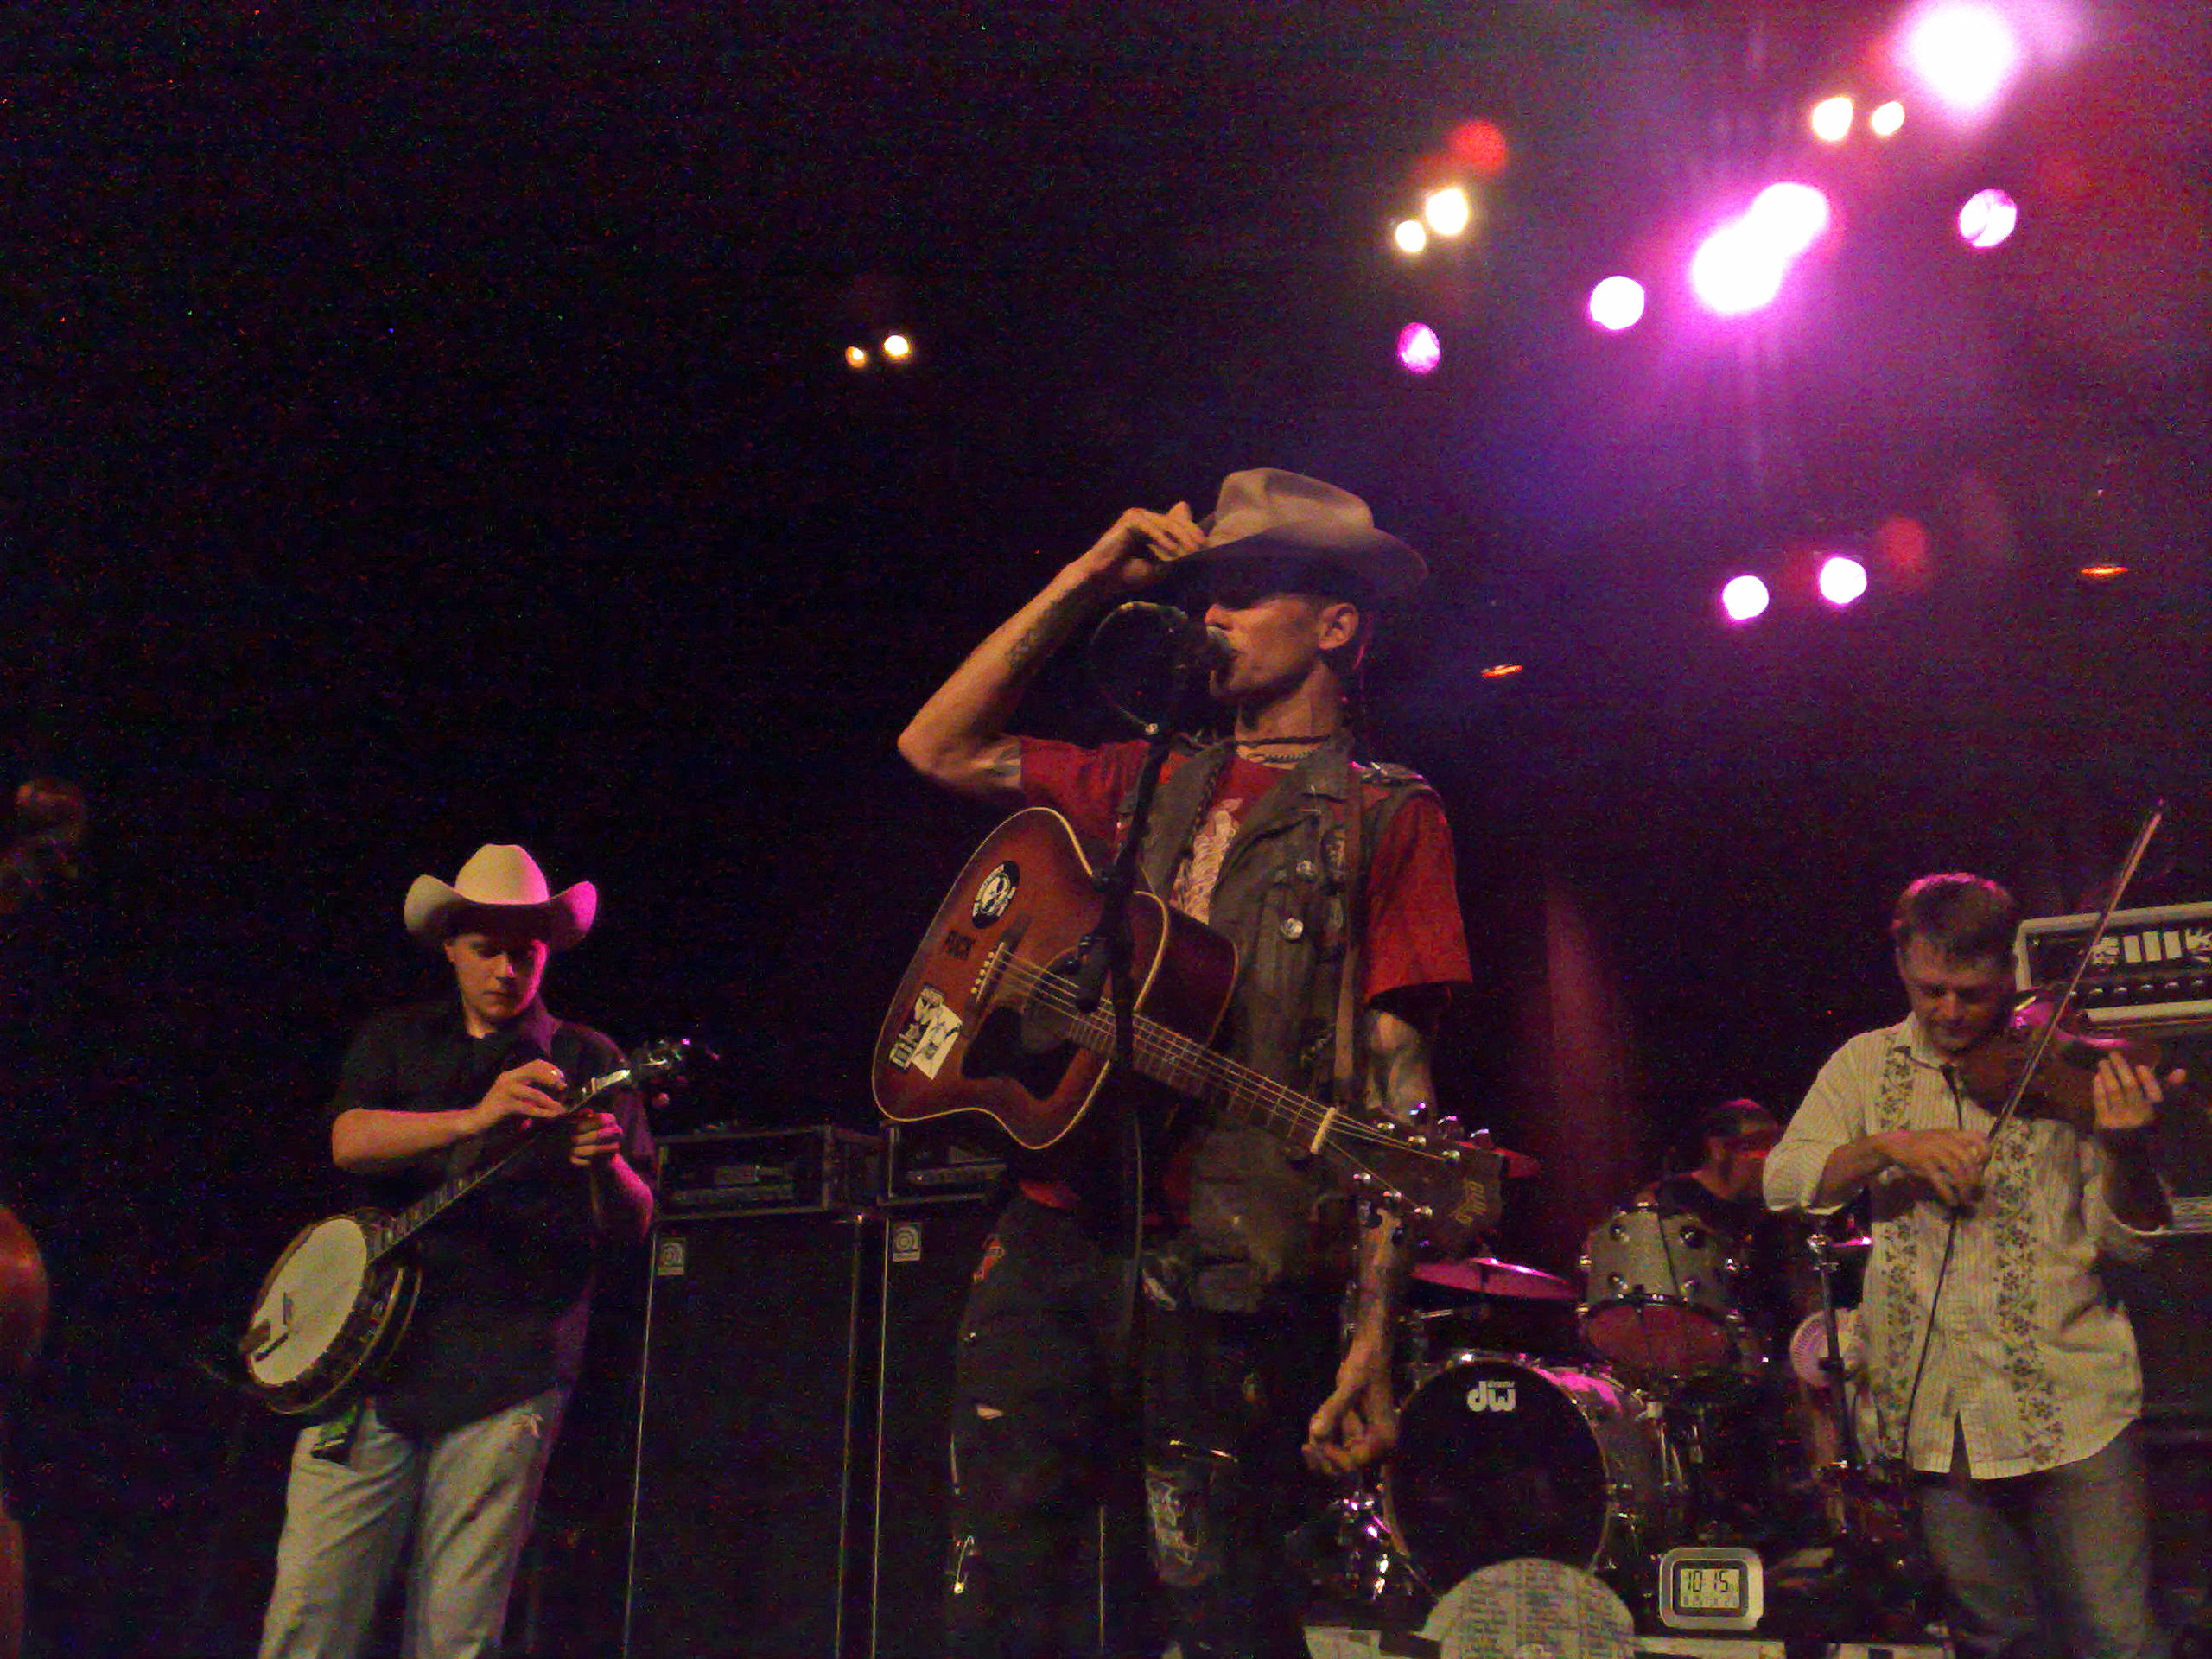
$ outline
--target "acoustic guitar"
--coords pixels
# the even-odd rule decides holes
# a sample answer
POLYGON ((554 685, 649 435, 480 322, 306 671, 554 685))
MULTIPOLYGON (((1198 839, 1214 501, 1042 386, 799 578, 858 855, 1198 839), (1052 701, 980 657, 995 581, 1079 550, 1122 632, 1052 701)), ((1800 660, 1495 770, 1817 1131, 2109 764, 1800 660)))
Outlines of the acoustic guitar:
MULTIPOLYGON (((1103 906, 1092 870, 1067 819, 1048 808, 1029 808, 1002 822, 972 856, 933 919, 882 1024, 873 1065, 874 1097, 884 1118, 906 1124, 966 1111, 988 1116, 1022 1147, 1042 1150, 1067 1137, 1108 1087, 1115 1069, 1116 1009, 1106 998, 1086 1008, 1077 980, 1080 947, 1103 906)), ((1504 1154, 1452 1135, 1448 1120, 1433 1131, 1313 1099, 1209 1048, 1236 981, 1236 950, 1226 939, 1141 889, 1132 897, 1133 1068, 1143 1078, 1273 1135, 1295 1160, 1313 1162, 1355 1197, 1390 1211, 1421 1247, 1454 1255, 1497 1220, 1504 1154)))
POLYGON ((239 1348, 250 1386, 280 1415, 330 1414, 372 1384, 404 1336, 419 1287, 419 1271, 405 1247, 465 1196, 486 1185, 553 1131, 611 1091, 672 1076, 684 1068, 689 1045, 680 1039, 645 1044, 618 1067, 573 1090, 563 1117, 520 1119, 486 1156, 395 1215, 369 1209, 315 1222, 295 1236, 262 1282, 239 1348))

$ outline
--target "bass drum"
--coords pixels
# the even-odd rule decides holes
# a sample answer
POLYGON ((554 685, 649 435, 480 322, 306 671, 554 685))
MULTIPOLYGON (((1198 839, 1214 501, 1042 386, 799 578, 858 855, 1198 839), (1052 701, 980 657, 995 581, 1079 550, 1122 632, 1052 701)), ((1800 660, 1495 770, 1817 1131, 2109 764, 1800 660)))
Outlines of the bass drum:
POLYGON ((1608 1376, 1513 1356, 1466 1352, 1454 1356, 1417 1386, 1401 1412, 1398 1446, 1384 1478, 1385 1516, 1396 1542, 1428 1591, 1440 1595, 1479 1567, 1516 1558, 1537 1556, 1591 1571, 1638 1565, 1670 1535, 1674 1516, 1662 1440, 1639 1395, 1608 1376))

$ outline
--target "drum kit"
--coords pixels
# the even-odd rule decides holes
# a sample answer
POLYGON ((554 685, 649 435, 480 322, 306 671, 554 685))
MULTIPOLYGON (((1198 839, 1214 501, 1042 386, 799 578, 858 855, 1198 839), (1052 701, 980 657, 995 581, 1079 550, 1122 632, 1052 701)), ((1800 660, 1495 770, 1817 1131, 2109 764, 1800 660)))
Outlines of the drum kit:
MULTIPOLYGON (((1827 1567, 1853 1554, 1848 1524, 1822 1494, 1847 1471, 1854 1455, 1811 1432, 1813 1392, 1794 1387, 1785 1338, 1814 1351, 1835 1319, 1834 1274, 1863 1262, 1870 1241, 1820 1234, 1803 1249, 1819 1262, 1825 1307, 1796 1332, 1767 1330, 1748 1283, 1747 1241, 1695 1214, 1643 1198, 1618 1208, 1589 1234, 1580 1285, 1532 1268, 1483 1256, 1419 1265, 1399 1347, 1402 1370, 1398 1446, 1378 1484, 1338 1500, 1336 1591, 1376 1609, 1430 1605, 1473 1574, 1505 1561, 1534 1557, 1596 1574, 1632 1606, 1651 1605, 1661 1555, 1676 1547, 1741 1547, 1759 1553, 1771 1582, 1793 1562, 1827 1567)), ((1842 1377, 1832 1341, 1809 1376, 1827 1384, 1842 1377)))

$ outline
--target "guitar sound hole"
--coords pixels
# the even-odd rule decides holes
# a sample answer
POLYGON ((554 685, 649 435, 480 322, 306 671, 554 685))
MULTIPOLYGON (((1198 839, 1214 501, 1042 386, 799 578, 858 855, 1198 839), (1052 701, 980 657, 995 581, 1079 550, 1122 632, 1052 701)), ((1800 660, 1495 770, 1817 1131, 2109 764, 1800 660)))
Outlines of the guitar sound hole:
POLYGON ((1003 1005, 991 1010, 969 1044, 962 1061, 963 1074, 971 1078, 1005 1077, 1014 1082, 1034 1099, 1045 1100, 1057 1090, 1076 1051, 1073 1046, 1041 1027, 1045 1021, 1027 1020, 1015 1009, 1003 1005))

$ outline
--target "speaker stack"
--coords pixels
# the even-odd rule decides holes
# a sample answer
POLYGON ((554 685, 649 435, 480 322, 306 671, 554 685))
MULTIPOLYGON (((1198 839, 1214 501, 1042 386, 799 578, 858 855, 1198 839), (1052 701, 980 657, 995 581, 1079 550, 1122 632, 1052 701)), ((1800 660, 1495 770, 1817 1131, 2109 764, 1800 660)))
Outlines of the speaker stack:
POLYGON ((706 1133, 669 1139, 653 1250, 638 1407, 623 1653, 626 1659, 931 1659, 943 1653, 947 1422, 954 1342, 969 1275, 988 1230, 1002 1165, 989 1153, 942 1136, 903 1145, 824 1127, 799 1130, 706 1133))

